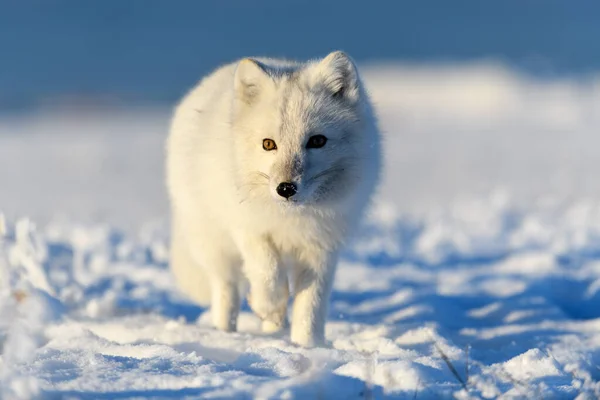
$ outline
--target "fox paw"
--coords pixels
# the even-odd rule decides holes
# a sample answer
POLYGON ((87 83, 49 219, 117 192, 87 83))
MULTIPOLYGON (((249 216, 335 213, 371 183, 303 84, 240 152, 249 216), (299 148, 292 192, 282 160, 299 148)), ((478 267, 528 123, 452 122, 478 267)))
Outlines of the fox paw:
POLYGON ((279 331, 287 326, 287 305, 289 297, 289 292, 286 284, 277 290, 267 291, 269 290, 258 290, 252 289, 248 296, 248 302, 253 312, 263 320, 262 327, 263 332, 267 333, 271 333, 279 331))
POLYGON ((284 329, 289 328, 289 323, 287 319, 284 314, 283 320, 281 321, 276 322, 269 320, 263 320, 261 325, 261 329, 263 333, 270 334, 279 332, 283 330, 284 329))

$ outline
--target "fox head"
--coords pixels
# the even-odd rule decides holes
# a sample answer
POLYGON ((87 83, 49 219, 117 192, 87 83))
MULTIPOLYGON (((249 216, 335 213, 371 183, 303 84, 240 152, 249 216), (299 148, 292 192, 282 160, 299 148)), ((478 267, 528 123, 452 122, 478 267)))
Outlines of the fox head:
POLYGON ((234 77, 234 94, 232 112, 232 123, 239 188, 242 200, 261 199, 291 206, 330 204, 338 204, 353 191, 358 190, 365 179, 376 179, 377 166, 379 143, 370 106, 354 63, 345 53, 337 51, 330 54, 323 59, 302 64, 276 62, 270 64, 269 60, 245 59, 238 63, 234 77))

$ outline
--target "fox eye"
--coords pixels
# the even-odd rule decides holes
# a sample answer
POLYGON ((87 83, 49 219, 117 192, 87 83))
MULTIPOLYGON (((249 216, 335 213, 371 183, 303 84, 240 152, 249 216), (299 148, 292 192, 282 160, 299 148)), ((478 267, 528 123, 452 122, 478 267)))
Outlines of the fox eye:
POLYGON ((275 141, 271 139, 263 139, 263 149, 267 151, 271 151, 277 149, 277 147, 275 141))
POLYGON ((323 147, 326 143, 327 142, 327 138, 325 136, 321 135, 315 135, 310 137, 306 146, 308 148, 319 148, 323 147))

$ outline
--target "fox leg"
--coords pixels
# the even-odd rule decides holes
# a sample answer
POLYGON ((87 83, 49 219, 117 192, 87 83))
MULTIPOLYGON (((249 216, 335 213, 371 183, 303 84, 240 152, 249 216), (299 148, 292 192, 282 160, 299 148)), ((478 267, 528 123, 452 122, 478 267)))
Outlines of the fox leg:
POLYGON ((211 289, 211 317, 214 326, 218 329, 229 332, 233 332, 237 330, 237 323, 240 307, 240 297, 237 282, 229 282, 219 277, 214 277, 211 280, 212 291, 211 289))
POLYGON ((241 303, 240 298, 239 283, 241 276, 239 255, 230 250, 234 246, 219 232, 201 230, 200 227, 207 226, 201 222, 187 225, 185 231, 175 218, 173 226, 171 254, 171 267, 179 285, 185 293, 202 305, 210 305, 212 322, 216 328, 225 331, 235 331, 237 327, 237 320, 241 303))
POLYGON ((291 328, 291 341, 302 346, 319 346, 325 344, 325 325, 329 301, 334 279, 337 255, 325 254, 313 256, 309 262, 298 264, 294 270, 295 274, 295 297, 293 305, 291 328))
POLYGON ((251 308, 262 320, 262 328, 264 332, 270 333, 278 331, 285 327, 287 323, 287 305, 289 297, 289 287, 287 275, 287 271, 282 267, 279 255, 269 240, 262 237, 260 238, 247 238, 241 241, 240 249, 242 254, 244 272, 250 284, 250 292, 248 296, 248 301, 251 308))

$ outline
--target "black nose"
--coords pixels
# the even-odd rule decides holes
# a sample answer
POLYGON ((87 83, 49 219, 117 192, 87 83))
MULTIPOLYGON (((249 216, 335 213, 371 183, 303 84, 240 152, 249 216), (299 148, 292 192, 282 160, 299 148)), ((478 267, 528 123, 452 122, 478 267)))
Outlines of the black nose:
POLYGON ((279 195, 287 199, 295 195, 297 191, 297 188, 295 184, 288 182, 282 182, 277 186, 276 190, 279 195))

